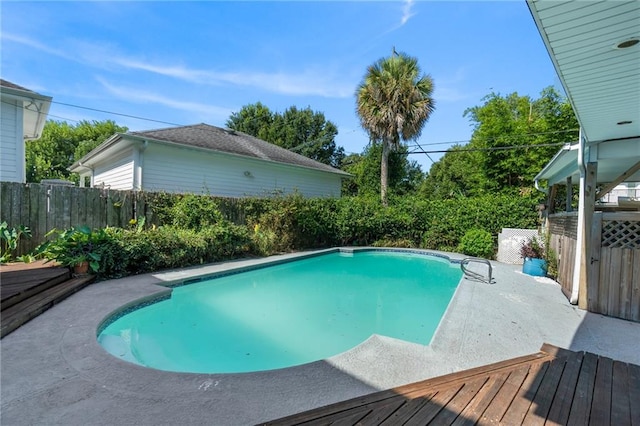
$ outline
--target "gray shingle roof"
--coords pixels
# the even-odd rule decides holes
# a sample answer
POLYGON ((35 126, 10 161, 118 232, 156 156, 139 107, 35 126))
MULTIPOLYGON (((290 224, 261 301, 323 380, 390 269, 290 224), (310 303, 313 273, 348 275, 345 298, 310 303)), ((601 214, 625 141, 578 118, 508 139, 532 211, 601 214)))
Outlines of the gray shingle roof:
POLYGON ((0 79, 0 86, 19 90, 36 93, 33 91, 21 86, 3 79, 0 79))
POLYGON ((347 173, 327 165, 241 132, 217 127, 202 123, 200 124, 129 133, 134 136, 201 148, 270 161, 304 167, 349 176, 347 173))

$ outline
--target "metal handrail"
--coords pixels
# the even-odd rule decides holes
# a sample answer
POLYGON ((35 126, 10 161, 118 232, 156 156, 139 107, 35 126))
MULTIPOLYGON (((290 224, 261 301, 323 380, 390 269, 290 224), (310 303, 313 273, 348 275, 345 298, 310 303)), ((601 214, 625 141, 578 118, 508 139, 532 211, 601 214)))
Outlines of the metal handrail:
POLYGON ((490 284, 492 283, 492 266, 490 262, 486 259, 476 258, 466 258, 461 261, 460 265, 461 269, 465 275, 477 280, 490 284), (472 262, 481 263, 488 265, 488 278, 486 278, 482 275, 476 272, 466 269, 465 266, 472 262))

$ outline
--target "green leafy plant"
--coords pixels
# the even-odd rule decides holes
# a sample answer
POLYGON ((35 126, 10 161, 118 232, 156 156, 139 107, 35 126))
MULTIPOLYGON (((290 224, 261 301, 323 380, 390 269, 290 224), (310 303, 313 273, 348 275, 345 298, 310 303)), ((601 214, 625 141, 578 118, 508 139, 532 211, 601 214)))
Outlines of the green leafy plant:
POLYGON ((3 221, 0 225, 0 263, 5 263, 10 261, 12 257, 12 253, 16 248, 21 237, 31 238, 31 232, 29 228, 21 224, 17 229, 15 227, 10 229, 6 221, 3 221))
POLYGON ((544 245, 537 236, 532 236, 526 241, 522 243, 520 250, 520 254, 522 258, 532 258, 545 259, 546 252, 544 245))
POLYGON ((492 258, 494 254, 494 242, 491 233, 485 230, 479 229, 470 229, 463 236, 458 247, 458 251, 465 254, 476 257, 480 257, 488 259, 492 258))
POLYGON ((72 228, 65 230, 60 230, 54 229, 45 235, 48 237, 57 234, 55 238, 42 244, 36 249, 36 253, 41 254, 49 261, 55 261, 63 266, 72 266, 77 265, 83 262, 88 262, 92 272, 97 272, 99 269, 99 262, 101 258, 99 251, 99 247, 101 242, 107 239, 107 235, 103 229, 93 231, 86 226, 76 228, 72 228))

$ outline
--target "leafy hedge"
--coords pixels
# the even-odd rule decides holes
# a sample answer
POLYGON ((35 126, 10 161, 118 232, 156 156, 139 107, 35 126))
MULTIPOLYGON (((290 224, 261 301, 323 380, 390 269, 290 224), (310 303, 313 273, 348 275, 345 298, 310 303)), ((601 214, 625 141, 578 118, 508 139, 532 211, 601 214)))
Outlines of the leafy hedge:
POLYGON ((115 228, 108 228, 107 232, 111 238, 97 249, 101 257, 100 267, 97 274, 100 279, 114 278, 172 268, 183 267, 220 261, 244 256, 251 252, 252 240, 246 227, 223 222, 217 225, 209 226, 197 230, 177 228, 173 226, 165 226, 138 231, 115 228))
POLYGON ((389 207, 383 207, 377 197, 344 197, 337 199, 307 199, 297 194, 269 199, 248 199, 230 203, 234 217, 241 217, 244 223, 232 224, 224 210, 229 207, 208 196, 165 196, 157 198, 158 203, 154 207, 159 224, 145 227, 138 223, 133 229, 106 228, 107 236, 96 249, 101 259, 98 275, 101 279, 113 278, 165 269, 208 263, 250 255, 267 255, 280 252, 345 245, 411 247, 451 251, 461 250, 490 258, 495 250, 495 238, 502 227, 531 228, 537 226, 536 200, 524 197, 502 195, 444 200, 429 200, 416 197, 404 197, 391 200, 389 207))

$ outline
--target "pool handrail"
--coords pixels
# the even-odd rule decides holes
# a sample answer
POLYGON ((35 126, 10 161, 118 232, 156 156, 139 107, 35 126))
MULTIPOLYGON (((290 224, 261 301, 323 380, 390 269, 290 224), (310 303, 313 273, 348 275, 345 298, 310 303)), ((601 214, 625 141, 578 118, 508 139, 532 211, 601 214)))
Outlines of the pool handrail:
POLYGON ((464 258, 460 264, 461 269, 465 275, 473 279, 490 284, 492 284, 492 266, 489 260, 480 258, 464 258), (481 263, 488 265, 488 276, 487 278, 479 273, 469 270, 465 266, 472 262, 481 263))

